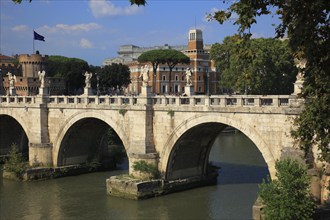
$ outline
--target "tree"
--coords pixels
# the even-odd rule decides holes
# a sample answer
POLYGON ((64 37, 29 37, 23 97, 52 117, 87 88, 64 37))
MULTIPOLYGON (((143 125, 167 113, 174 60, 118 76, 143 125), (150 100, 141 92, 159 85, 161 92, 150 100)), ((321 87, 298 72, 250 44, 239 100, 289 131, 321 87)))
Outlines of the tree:
POLYGON ((269 38, 252 39, 248 42, 243 42, 243 39, 238 35, 234 36, 225 38, 222 45, 217 43, 212 46, 210 54, 211 58, 216 61, 217 66, 220 71, 221 77, 220 85, 224 88, 242 93, 257 94, 291 94, 293 90, 292 85, 295 82, 296 70, 290 50, 287 46, 287 41, 282 41, 269 38))
POLYGON ((180 63, 183 64, 189 64, 190 62, 190 58, 181 52, 176 50, 170 49, 166 49, 168 50, 163 50, 163 52, 161 56, 161 58, 165 64, 169 67, 169 79, 170 93, 171 91, 171 79, 172 71, 175 66, 180 63))
POLYGON ((159 64, 166 64, 169 68, 170 72, 169 73, 169 84, 171 88, 171 77, 172 71, 175 66, 180 63, 185 64, 189 64, 190 62, 190 58, 181 52, 176 50, 170 49, 159 49, 157 50, 153 50, 145 52, 138 57, 138 61, 141 62, 149 62, 152 64, 153 68, 153 75, 155 76, 159 64))
POLYGON ((9 152, 9 156, 8 159, 5 160, 4 170, 13 174, 18 178, 21 179, 24 177, 22 176, 28 167, 28 163, 24 158, 21 152, 20 153, 16 144, 12 144, 9 152))
POLYGON ((250 29, 253 24, 257 22, 256 17, 271 14, 275 9, 277 15, 279 15, 281 22, 276 28, 277 37, 282 37, 286 35, 288 38, 288 44, 293 53, 294 57, 300 60, 307 60, 306 68, 303 69, 305 81, 302 96, 307 100, 303 111, 295 121, 297 129, 291 133, 295 139, 299 142, 301 148, 305 150, 306 155, 311 151, 311 147, 316 144, 321 152, 321 159, 329 163, 330 161, 330 134, 329 130, 330 124, 330 115, 329 111, 330 95, 330 26, 330 1, 318 0, 313 1, 303 0, 282 1, 276 0, 259 0, 255 1, 249 0, 240 0, 231 4, 227 10, 222 10, 209 15, 209 19, 216 19, 221 25, 230 18, 233 13, 237 13, 238 17, 234 23, 239 26, 238 30, 245 40, 251 37, 250 29))
POLYGON ((96 73, 98 74, 100 81, 100 87, 104 90, 102 91, 107 91, 108 88, 115 87, 116 89, 117 85, 119 88, 123 86, 126 86, 131 82, 130 77, 130 71, 128 66, 126 65, 113 63, 113 64, 105 66, 104 67, 99 69, 99 72, 96 73))
POLYGON ((62 56, 50 56, 47 62, 47 64, 48 76, 53 77, 64 77, 66 81, 67 93, 71 94, 78 90, 83 88, 84 86, 84 78, 83 74, 84 72, 89 70, 89 67, 87 62, 83 60, 75 58, 69 58, 62 56))
POLYGON ((306 167, 298 163, 296 160, 285 159, 281 161, 276 161, 275 167, 277 172, 276 175, 277 179, 272 181, 268 178, 268 184, 264 180, 260 186, 260 196, 264 205, 263 213, 265 214, 266 219, 284 219, 288 220, 305 219, 311 219, 314 208, 314 204, 309 194, 309 185, 310 181, 306 167))
MULTIPOLYGON (((162 60, 162 56, 163 50, 161 49, 156 49, 158 50, 153 50, 147 51, 141 54, 138 58, 138 62, 140 63, 144 63, 149 62, 152 64, 153 72, 153 81, 155 81, 156 73, 157 69, 159 65, 159 64, 164 63, 164 60, 162 60)), ((156 86, 154 85, 153 85, 154 87, 156 86)), ((155 87, 154 90, 155 92, 155 87)))

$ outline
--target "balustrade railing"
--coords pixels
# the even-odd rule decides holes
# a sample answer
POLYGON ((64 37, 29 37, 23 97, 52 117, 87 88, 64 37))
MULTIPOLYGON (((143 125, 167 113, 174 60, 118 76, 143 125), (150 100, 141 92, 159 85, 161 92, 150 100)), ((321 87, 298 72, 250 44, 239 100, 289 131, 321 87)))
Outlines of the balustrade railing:
POLYGON ((288 95, 280 95, 282 96, 274 95, 267 96, 255 95, 250 95, 246 96, 242 95, 234 95, 230 96, 226 95, 220 95, 204 96, 200 95, 192 96, 172 96, 160 95, 158 96, 145 97, 137 96, 51 96, 47 97, 29 96, 0 96, 0 106, 2 103, 11 104, 36 104, 38 98, 43 98, 49 104, 51 104, 86 105, 139 105, 139 103, 145 104, 149 104, 157 106, 191 106, 236 107, 286 107, 290 106, 290 99, 293 99, 288 95), (142 99, 147 101, 140 102, 142 99))

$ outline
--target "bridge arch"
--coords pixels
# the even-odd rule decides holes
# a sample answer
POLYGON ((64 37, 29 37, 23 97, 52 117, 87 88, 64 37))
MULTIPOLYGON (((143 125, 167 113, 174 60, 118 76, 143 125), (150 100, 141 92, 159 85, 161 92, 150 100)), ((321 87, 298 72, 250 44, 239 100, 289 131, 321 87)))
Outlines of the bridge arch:
MULTIPOLYGON (((172 162, 171 160, 173 156, 172 154, 175 149, 182 140, 184 138, 190 135, 198 135, 203 136, 200 133, 196 132, 200 127, 200 131, 205 129, 211 132, 210 125, 212 128, 215 124, 219 125, 218 134, 225 124, 235 128, 239 130, 244 134, 254 143, 261 153, 268 167, 271 178, 275 178, 275 159, 270 149, 269 150, 269 145, 263 138, 258 131, 258 128, 252 126, 245 122, 234 117, 224 117, 220 115, 212 115, 198 114, 184 121, 173 130, 163 148, 163 150, 160 155, 160 162, 159 166, 160 170, 167 174, 169 168, 172 162)), ((204 163, 208 163, 208 154, 211 149, 209 147, 204 154, 207 155, 206 160, 204 163)), ((208 139, 206 145, 208 146, 212 146, 211 139, 208 139)), ((214 135, 215 133, 210 135, 214 135)))
POLYGON ((61 127, 56 138, 55 138, 53 150, 53 164, 58 167, 59 161, 59 157, 61 145, 66 135, 73 126, 79 122, 88 119, 93 119, 98 120, 102 122, 110 127, 114 130, 121 140, 127 153, 128 153, 128 146, 129 141, 128 137, 125 132, 122 128, 119 123, 114 120, 110 117, 106 117, 106 115, 95 112, 88 112, 84 111, 86 112, 81 112, 77 113, 64 122, 61 127))
POLYGON ((28 131, 26 124, 21 116, 17 114, 10 112, 12 113, 4 113, 0 112, 0 155, 4 155, 8 154, 10 148, 13 143, 17 144, 18 149, 22 152, 24 157, 28 160, 29 153, 28 155, 29 150, 28 146, 29 142, 29 135, 28 131))

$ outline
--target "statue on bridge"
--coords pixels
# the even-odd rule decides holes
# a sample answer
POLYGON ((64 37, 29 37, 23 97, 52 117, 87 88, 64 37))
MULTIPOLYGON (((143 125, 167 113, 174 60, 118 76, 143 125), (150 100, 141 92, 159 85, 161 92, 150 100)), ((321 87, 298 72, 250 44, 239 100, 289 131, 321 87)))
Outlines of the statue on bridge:
POLYGON ((298 69, 298 73, 296 77, 296 80, 294 84, 294 91, 293 95, 297 95, 302 93, 302 91, 304 80, 304 69, 306 68, 307 60, 303 58, 304 59, 294 58, 294 61, 295 65, 298 69))
POLYGON ((191 86, 192 84, 191 78, 192 76, 192 72, 190 68, 188 67, 186 70, 185 75, 186 73, 186 86, 191 86))
POLYGON ((16 81, 16 76, 9 72, 7 74, 10 88, 14 88, 15 87, 15 83, 17 80, 16 81))
POLYGON ((42 72, 38 71, 38 73, 40 84, 40 88, 44 88, 45 85, 44 80, 45 74, 46 74, 44 70, 42 72))
POLYGON ((88 73, 87 70, 84 75, 85 77, 85 88, 91 88, 91 83, 92 73, 88 73))
POLYGON ((301 59, 295 58, 294 61, 295 64, 298 69, 299 72, 298 73, 296 77, 296 82, 303 82, 304 80, 304 69, 306 68, 307 60, 305 59, 301 59))
POLYGON ((149 65, 146 64, 142 70, 141 68, 141 73, 139 77, 140 78, 142 78, 143 86, 148 86, 149 76, 149 65))

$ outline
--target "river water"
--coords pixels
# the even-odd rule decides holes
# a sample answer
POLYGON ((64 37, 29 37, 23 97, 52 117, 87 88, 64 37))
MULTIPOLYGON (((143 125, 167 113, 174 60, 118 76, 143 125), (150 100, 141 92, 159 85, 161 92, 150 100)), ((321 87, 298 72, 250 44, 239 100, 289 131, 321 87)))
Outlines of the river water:
POLYGON ((241 133, 237 132, 233 134, 220 134, 213 147, 209 159, 214 164, 221 167, 217 185, 198 188, 141 201, 135 201, 112 197, 106 195, 105 179, 112 175, 116 175, 127 172, 126 170, 108 171, 36 182, 16 182, 0 178, 0 219, 25 220, 52 219, 56 220, 97 219, 135 219, 139 220, 150 219, 165 220, 216 219, 232 220, 245 219, 251 219, 252 213, 252 206, 256 198, 258 190, 258 185, 268 174, 268 169, 260 153, 253 143, 241 133))

